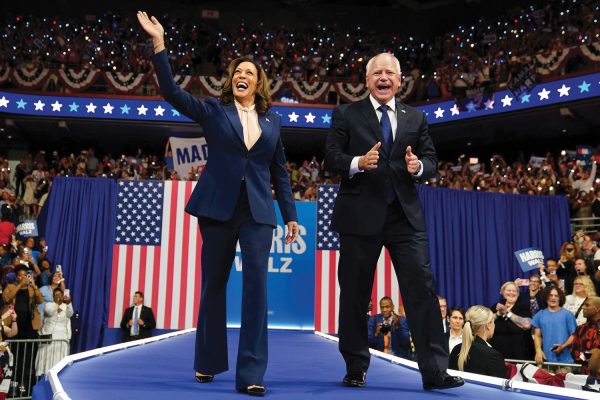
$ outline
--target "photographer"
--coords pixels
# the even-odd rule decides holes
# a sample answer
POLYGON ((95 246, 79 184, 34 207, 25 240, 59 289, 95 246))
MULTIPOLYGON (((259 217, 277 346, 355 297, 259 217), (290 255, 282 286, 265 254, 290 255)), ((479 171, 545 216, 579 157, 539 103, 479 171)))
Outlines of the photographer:
POLYGON ((379 304, 381 312, 369 319, 368 328, 368 335, 369 347, 376 349, 385 353, 409 359, 413 358, 410 343, 410 334, 406 318, 395 313, 392 299, 386 296, 381 299, 379 304))

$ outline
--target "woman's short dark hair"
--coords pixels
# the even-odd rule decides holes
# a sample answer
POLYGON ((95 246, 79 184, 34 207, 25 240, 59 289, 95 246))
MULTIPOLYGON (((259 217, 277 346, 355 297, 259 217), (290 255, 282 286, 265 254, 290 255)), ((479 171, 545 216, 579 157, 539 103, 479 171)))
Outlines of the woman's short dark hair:
POLYGON ((462 316, 464 320, 465 318, 465 311, 461 307, 455 306, 453 307, 451 307, 447 314, 448 319, 450 317, 451 317, 453 312, 456 311, 458 311, 462 316))
POLYGON ((53 294, 56 294, 54 293, 59 292, 64 295, 64 294, 63 290, 59 287, 58 287, 53 290, 53 294))
POLYGON ((228 75, 222 91, 221 102, 226 105, 234 103, 233 86, 232 80, 235 70, 241 63, 246 62, 252 63, 255 67, 257 71, 257 86, 255 94, 255 109, 258 114, 265 114, 271 106, 272 99, 271 101, 270 85, 267 77, 261 66, 255 61, 247 57, 240 57, 230 62, 227 71, 228 75))
POLYGON ((552 290, 556 290, 558 294, 559 298, 559 304, 561 308, 564 305, 566 301, 566 297, 564 293, 559 287, 552 285, 548 286, 542 290, 541 295, 541 299, 543 303, 547 305, 548 303, 548 299, 552 290))

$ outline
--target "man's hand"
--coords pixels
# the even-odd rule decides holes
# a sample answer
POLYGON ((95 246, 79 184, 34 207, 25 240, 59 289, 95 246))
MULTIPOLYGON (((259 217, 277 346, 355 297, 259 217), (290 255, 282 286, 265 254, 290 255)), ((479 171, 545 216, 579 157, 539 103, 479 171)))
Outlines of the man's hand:
POLYGON ((133 326, 133 319, 130 319, 128 323, 127 322, 127 326, 129 326, 129 327, 133 326))
POLYGON ((382 142, 377 142, 367 153, 359 158, 358 165, 359 170, 363 171, 366 170, 371 170, 376 169, 379 157, 378 149, 380 148, 382 142))
POLYGON ((144 321, 140 318, 138 318, 138 325, 140 326, 144 326, 144 321))
POLYGON ((418 173, 420 166, 420 164, 417 156, 412 153, 411 145, 406 148, 405 162, 406 160, 407 169, 409 173, 414 174, 418 173))
POLYGON ((397 328, 399 328, 400 324, 399 315, 394 312, 392 312, 392 321, 393 325, 397 328))
POLYGON ((287 224, 287 233, 285 239, 285 244, 289 244, 293 242, 298 238, 299 232, 299 227, 297 222, 295 221, 289 221, 287 224))
POLYGON ((153 15, 150 19, 145 11, 138 11, 137 16, 139 22, 143 29, 152 37, 154 48, 155 54, 163 50, 164 50, 164 29, 157 19, 153 15))
POLYGON ((535 361, 538 366, 541 366, 546 359, 547 359, 543 351, 540 350, 536 352, 535 357, 535 361))
POLYGON ((376 331, 374 335, 375 336, 379 336, 381 332, 382 324, 380 323, 381 324, 377 324, 376 331))

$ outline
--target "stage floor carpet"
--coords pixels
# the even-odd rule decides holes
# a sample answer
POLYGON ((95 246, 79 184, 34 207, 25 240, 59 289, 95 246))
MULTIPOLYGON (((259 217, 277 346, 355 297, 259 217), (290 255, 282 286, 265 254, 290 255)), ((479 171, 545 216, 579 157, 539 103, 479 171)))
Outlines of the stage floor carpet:
MULTIPOLYGON (((324 400, 347 400, 401 398, 414 400, 427 399, 487 399, 530 399, 542 397, 540 393, 530 393, 507 391, 494 387, 469 382, 463 387, 441 391, 423 391, 419 373, 412 369, 373 356, 367 378, 367 385, 362 388, 348 388, 340 384, 345 372, 343 361, 337 349, 337 343, 318 336, 311 332, 285 331, 270 330, 269 335, 269 348, 270 360, 264 382, 268 390, 266 398, 293 400, 307 399, 324 400)), ((228 330, 230 371, 219 375, 209 384, 197 384, 193 377, 193 364, 195 332, 189 333, 163 340, 92 357, 73 363, 62 370, 58 376, 67 396, 74 400, 147 400, 170 399, 174 400, 197 399, 225 400, 249 398, 235 391, 235 362, 239 330, 228 330)), ((52 391, 48 382, 43 380, 34 389, 34 399, 52 399, 52 391)), ((547 398, 562 396, 543 395, 547 398)))

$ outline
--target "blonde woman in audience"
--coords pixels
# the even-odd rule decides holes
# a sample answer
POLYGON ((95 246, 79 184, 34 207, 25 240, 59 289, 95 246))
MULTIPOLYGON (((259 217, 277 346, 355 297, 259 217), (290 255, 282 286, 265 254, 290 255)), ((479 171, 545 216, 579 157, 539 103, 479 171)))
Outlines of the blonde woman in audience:
POLYGON ((452 369, 491 376, 502 378, 507 378, 504 361, 502 354, 494 349, 488 342, 494 336, 495 324, 495 316, 489 308, 480 305, 476 305, 469 308, 466 313, 466 321, 463 328, 462 343, 454 347, 450 355, 449 362, 449 367, 452 369))
POLYGON ((586 298, 593 296, 597 296, 593 283, 589 276, 576 276, 573 282, 573 290, 572 294, 566 296, 566 301, 563 307, 564 308, 569 311, 575 316, 578 327, 587 321, 583 314, 582 306, 586 298))

